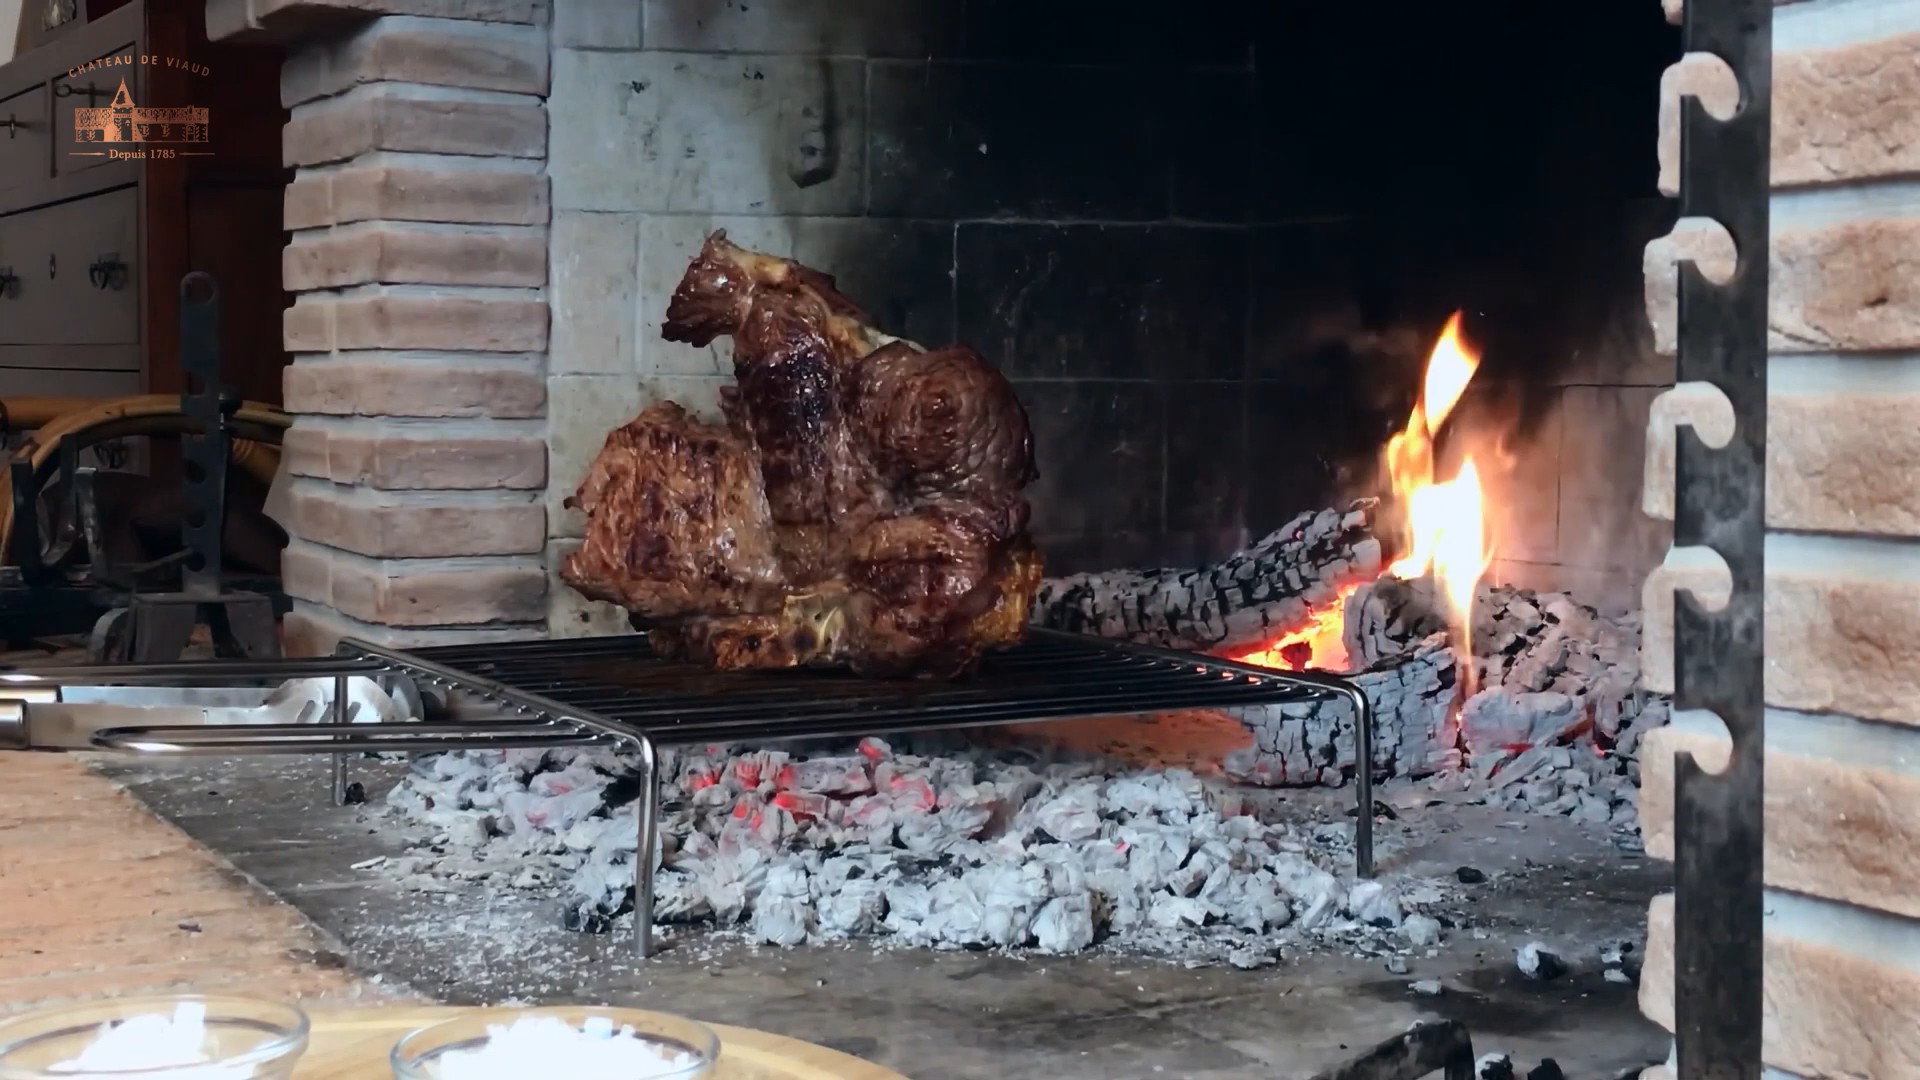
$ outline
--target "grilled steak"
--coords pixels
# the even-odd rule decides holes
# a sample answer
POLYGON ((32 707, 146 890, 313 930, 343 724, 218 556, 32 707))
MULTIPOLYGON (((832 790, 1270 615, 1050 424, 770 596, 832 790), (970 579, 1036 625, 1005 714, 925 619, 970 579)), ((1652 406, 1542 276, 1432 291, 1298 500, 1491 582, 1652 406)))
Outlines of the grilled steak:
POLYGON ((1029 510, 1021 490, 1036 477, 1027 416, 1004 377, 972 350, 958 346, 932 350, 880 333, 829 277, 791 261, 741 249, 716 231, 690 266, 668 306, 664 338, 699 346, 731 336, 736 383, 722 390, 723 425, 700 421, 672 402, 656 404, 610 435, 569 504, 587 514, 585 542, 562 566, 561 578, 585 595, 626 606, 657 649, 729 669, 844 664, 863 674, 961 675, 987 650, 1016 643, 1023 634, 1043 564, 1026 532, 1029 510))

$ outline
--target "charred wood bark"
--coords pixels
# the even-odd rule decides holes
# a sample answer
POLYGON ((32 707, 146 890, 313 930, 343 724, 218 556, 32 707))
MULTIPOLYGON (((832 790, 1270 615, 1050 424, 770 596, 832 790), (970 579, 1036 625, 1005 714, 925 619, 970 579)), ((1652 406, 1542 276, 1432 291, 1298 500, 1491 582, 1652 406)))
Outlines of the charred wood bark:
POLYGON ((1377 577, 1382 563, 1381 545, 1369 530, 1373 500, 1363 500, 1344 510, 1330 509, 1301 515, 1252 546, 1210 566, 1186 569, 1120 570, 1047 579, 1034 604, 1035 625, 1161 647, 1202 651, 1228 650, 1261 643, 1305 625, 1311 609, 1332 603, 1343 588, 1377 577))
POLYGON ((1442 1071, 1446 1080, 1474 1080, 1475 1059, 1469 1031, 1460 1021, 1442 1021, 1417 1025, 1407 1032, 1381 1044, 1366 1054, 1337 1068, 1317 1074, 1312 1080, 1417 1080, 1442 1071))
MULTIPOLYGON (((1430 636, 1407 652, 1387 659, 1352 678, 1374 708, 1373 769, 1375 775, 1423 776, 1458 766, 1457 734, 1449 713, 1458 692, 1456 658, 1443 633, 1430 636)), ((1339 785, 1356 766, 1355 711, 1347 698, 1327 698, 1304 702, 1231 710, 1231 714, 1249 729, 1254 742, 1225 756, 1222 770, 1235 781, 1271 787, 1286 786, 1339 785)))

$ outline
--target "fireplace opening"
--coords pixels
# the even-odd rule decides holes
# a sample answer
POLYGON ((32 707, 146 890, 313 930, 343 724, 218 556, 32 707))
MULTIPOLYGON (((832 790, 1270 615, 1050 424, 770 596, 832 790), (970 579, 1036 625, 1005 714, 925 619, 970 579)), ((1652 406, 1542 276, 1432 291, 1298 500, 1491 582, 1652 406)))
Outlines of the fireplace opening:
MULTIPOLYGON (((555 129, 555 200, 584 199, 576 224, 556 230, 556 266, 590 250, 579 230, 631 220, 637 239, 637 397, 556 413, 555 486, 572 491, 608 429, 663 398, 712 417, 733 370, 728 340, 663 341, 669 300, 712 234, 826 272, 887 336, 977 348, 1011 383, 1030 419, 1040 476, 1026 492, 1046 568, 1035 623, 1282 670, 1344 673, 1365 692, 1374 714, 1372 760, 1359 760, 1355 710, 1345 700, 1016 728, 928 746, 691 748, 673 784, 718 832, 691 838, 674 882, 690 912, 715 913, 707 876, 741 851, 878 827, 898 849, 936 857, 1004 830, 1063 844, 1105 834, 1103 791, 966 758, 984 752, 1097 753, 1144 771, 1141 792, 1113 780, 1139 813, 1293 807, 1314 787, 1348 790, 1357 773, 1408 785, 1397 797, 1550 814, 1633 850, 1637 740, 1668 712, 1640 683, 1638 586, 1669 538, 1638 509, 1648 408, 1673 374, 1647 326, 1640 254, 1676 217, 1657 185, 1658 86, 1679 39, 1657 8, 1569 12, 1521 4, 1379 13, 1321 6, 1226 4, 1184 21, 1151 4, 925 5, 881 39, 825 14, 766 21, 735 5, 649 16, 647 47, 617 61, 587 54, 557 77, 553 110, 618 105, 625 119, 555 129), (613 185, 588 152, 622 145, 647 185, 613 185)), ((765 933, 805 941, 823 924, 958 945, 981 933, 954 881, 896 895, 835 879, 832 902, 786 892, 761 914, 726 900, 722 920, 763 918, 765 933)), ((1091 913, 1096 935, 1207 924, 1210 916, 1147 906, 1091 913)), ((625 628, 625 614, 561 591, 553 627, 564 636, 625 628)), ((1081 939, 1078 909, 1047 916, 1050 947, 1081 939)), ((618 909, 618 889, 575 909, 586 924, 618 909)), ((399 795, 406 806, 436 801, 430 777, 399 795)), ((1032 943, 1035 921, 1016 919, 1012 937, 1032 943)))
MULTIPOLYGON (((1640 508, 1649 411, 1674 374, 1648 323, 1643 251, 1676 223, 1659 183, 1660 86, 1680 41, 1656 4, 1359 7, 1230 2, 1188 11, 1146 1, 554 0, 525 14, 395 15, 287 30, 289 270, 308 272, 289 314, 287 642, 361 637, 517 691, 516 750, 492 746, 350 764, 361 815, 329 840, 323 923, 359 961, 471 1001, 629 991, 602 932, 631 929, 645 879, 665 950, 655 989, 729 1009, 785 984, 813 1024, 841 992, 881 1013, 914 994, 914 1023, 945 1041, 875 1036, 915 1076, 981 1076, 952 1064, 1016 983, 1026 1032, 1048 1027, 1062 977, 1094 987, 1068 1020, 1262 989, 1243 1029, 1197 1042, 1200 1064, 1106 1036, 1048 1050, 1047 1075, 1248 1075, 1282 1058, 1265 1007, 1295 1008, 1286 969, 1383 1002, 1381 1036, 1404 1029, 1408 1003, 1545 1045, 1560 1009, 1609 1034, 1561 1058, 1604 1076, 1664 1052, 1665 1040, 1633 1011, 1647 900, 1665 874, 1641 858, 1638 747, 1671 710, 1642 674, 1640 585, 1671 540, 1640 508), (1009 381, 1030 422, 1039 477, 1025 490, 1044 567, 1032 623, 1129 644, 1119 659, 1231 680, 1255 670, 1342 679, 1371 708, 1370 750, 1347 697, 811 741, 670 739, 726 710, 686 689, 722 676, 645 668, 625 610, 569 587, 562 571, 590 534, 580 489, 613 431, 667 401, 712 424, 736 381, 731 342, 666 332, 671 299, 706 242, 720 232, 738 245, 827 273, 887 337, 974 348, 1009 381), (604 711, 692 695, 653 755, 551 742, 539 710, 572 694, 604 711), (474 50, 533 44, 523 84, 507 64, 431 65, 409 36, 453 21, 474 50), (374 102, 375 137, 422 144, 355 150, 329 112, 374 102), (390 282, 417 254, 461 265, 457 282, 390 282), (939 1029, 947 991, 970 995, 963 1031, 939 1029), (887 945, 831 971, 824 943, 887 945), (465 109, 492 143, 458 144, 465 109), (383 117, 434 117, 428 137, 383 117), (951 961, 954 991, 920 976, 951 961), (340 218, 377 204, 397 220, 340 218)), ((208 773, 128 770, 133 786, 265 808, 285 833, 287 774, 225 764, 208 773)), ((967 692, 809 671, 777 673, 753 691, 800 714, 849 700, 967 692)), ((423 697, 356 685, 367 710, 465 723, 499 701, 432 678, 423 697)), ((278 890, 300 892, 313 864, 278 856, 283 838, 237 826, 220 841, 238 866, 278 890)), ((1311 1046, 1316 1068, 1371 1040, 1371 1028, 1311 1046)), ((1315 1013, 1283 1036, 1346 1021, 1315 1013)))

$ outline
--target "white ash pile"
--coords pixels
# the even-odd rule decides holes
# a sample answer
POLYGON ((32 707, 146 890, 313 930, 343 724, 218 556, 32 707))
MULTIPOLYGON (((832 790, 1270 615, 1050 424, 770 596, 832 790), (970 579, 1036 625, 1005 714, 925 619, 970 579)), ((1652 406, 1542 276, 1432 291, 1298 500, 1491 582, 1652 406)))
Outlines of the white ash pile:
MULTIPOLYGON (((764 749, 665 754, 656 919, 743 929, 756 940, 778 945, 861 937, 943 948, 1006 948, 1068 954, 1099 945, 1196 961, 1261 967, 1282 952, 1320 942, 1373 951, 1433 944, 1442 924, 1429 910, 1444 900, 1434 883, 1352 882, 1351 821, 1275 825, 1214 805, 1224 796, 1184 770, 1109 772, 1098 762, 1046 762, 1032 752, 961 749, 928 756, 902 753, 869 738, 856 751, 816 755, 764 749)), ((529 890, 567 882, 569 926, 599 930, 628 908, 637 836, 630 804, 637 789, 627 763, 609 751, 454 752, 419 759, 387 799, 411 825, 424 826, 430 853, 399 861, 402 875, 468 877, 529 890)))
MULTIPOLYGON (((1502 587, 1481 589, 1471 634, 1474 691, 1454 714, 1456 653, 1427 586, 1384 578, 1355 591, 1346 608, 1345 636, 1349 655, 1368 667, 1359 680, 1376 708, 1376 773, 1421 776, 1462 764, 1468 766, 1459 786, 1478 791, 1489 805, 1571 816, 1585 823, 1636 826, 1637 747, 1645 732, 1668 722, 1669 700, 1640 689, 1639 616, 1605 614, 1566 595, 1502 587), (1412 686, 1422 692, 1394 694, 1393 688, 1412 686), (1383 689, 1373 680, 1393 678, 1383 689)), ((1351 709, 1331 716, 1332 737, 1324 736, 1320 778, 1333 780, 1353 762, 1351 709)), ((1324 706, 1304 721, 1325 728, 1324 706)), ((1247 775, 1248 767, 1229 761, 1229 774, 1247 775)))

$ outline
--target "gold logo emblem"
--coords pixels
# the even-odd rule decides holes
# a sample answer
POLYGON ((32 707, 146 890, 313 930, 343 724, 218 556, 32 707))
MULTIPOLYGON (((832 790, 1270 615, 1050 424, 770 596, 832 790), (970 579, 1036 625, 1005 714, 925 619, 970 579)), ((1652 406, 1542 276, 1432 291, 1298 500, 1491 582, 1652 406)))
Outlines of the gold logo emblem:
POLYGON ((208 140, 209 110, 200 107, 168 108, 143 107, 135 104, 123 77, 110 104, 104 107, 77 107, 74 111, 74 139, 79 144, 131 144, 124 149, 96 150, 74 149, 72 153, 82 156, 109 156, 115 158, 169 158, 177 156, 204 156, 208 151, 176 150, 151 144, 205 144, 208 140))

